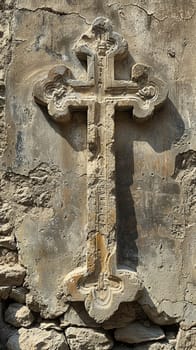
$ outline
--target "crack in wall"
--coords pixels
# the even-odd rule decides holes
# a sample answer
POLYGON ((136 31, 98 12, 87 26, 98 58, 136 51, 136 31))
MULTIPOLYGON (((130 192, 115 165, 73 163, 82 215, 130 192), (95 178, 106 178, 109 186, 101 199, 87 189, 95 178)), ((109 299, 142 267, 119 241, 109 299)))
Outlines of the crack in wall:
POLYGON ((15 8, 21 12, 24 11, 31 12, 35 13, 40 11, 45 12, 56 15, 60 16, 64 16, 75 15, 82 19, 87 25, 91 25, 91 23, 86 20, 86 18, 76 11, 67 12, 51 9, 53 8, 47 7, 39 7, 33 10, 31 9, 23 8, 19 8, 17 7, 15 8))
POLYGON ((143 11, 147 16, 148 17, 152 18, 159 22, 163 22, 167 19, 181 20, 186 21, 191 20, 194 16, 196 12, 194 9, 193 14, 188 17, 182 17, 180 14, 180 18, 170 17, 167 16, 160 18, 154 15, 156 14, 152 13, 154 12, 150 13, 143 7, 137 4, 130 3, 121 5, 117 2, 113 2, 115 3, 108 4, 108 7, 111 7, 116 5, 119 6, 118 10, 122 10, 123 8, 131 6, 131 7, 135 7, 143 11))

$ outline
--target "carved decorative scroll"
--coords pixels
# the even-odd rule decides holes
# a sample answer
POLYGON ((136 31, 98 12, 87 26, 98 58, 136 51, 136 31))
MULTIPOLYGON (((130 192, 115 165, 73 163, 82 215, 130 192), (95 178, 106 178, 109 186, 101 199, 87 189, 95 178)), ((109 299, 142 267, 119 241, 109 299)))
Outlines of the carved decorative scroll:
POLYGON ((160 107, 167 97, 167 87, 163 81, 153 76, 151 67, 141 64, 136 64, 132 67, 130 80, 114 80, 114 61, 121 61, 128 53, 128 45, 121 35, 113 31, 111 22, 106 18, 98 17, 93 23, 89 31, 81 36, 74 48, 79 61, 85 61, 87 68, 87 79, 83 81, 74 79, 71 71, 65 66, 56 66, 50 70, 46 79, 36 82, 33 92, 36 103, 46 105, 50 117, 57 122, 64 123, 70 120, 73 110, 87 110, 87 150, 88 154, 87 171, 87 249, 86 266, 76 269, 65 276, 63 291, 65 300, 74 301, 84 301, 88 314, 98 322, 102 322, 110 317, 117 309, 120 303, 136 299, 138 292, 141 288, 141 284, 135 272, 129 270, 117 268, 116 259, 116 208, 115 185, 115 157, 113 149, 114 143, 114 117, 116 110, 130 110, 130 115, 138 121, 145 121, 151 116, 156 108, 160 107))

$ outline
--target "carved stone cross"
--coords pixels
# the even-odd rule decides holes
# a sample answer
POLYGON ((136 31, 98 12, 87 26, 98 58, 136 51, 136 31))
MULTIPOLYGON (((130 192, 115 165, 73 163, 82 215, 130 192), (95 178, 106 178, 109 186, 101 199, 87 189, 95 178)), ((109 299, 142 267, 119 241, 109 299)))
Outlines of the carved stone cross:
POLYGON ((88 314, 98 322, 102 322, 107 319, 117 310, 120 303, 134 300, 142 287, 135 271, 123 269, 118 269, 116 261, 116 212, 114 134, 115 129, 114 118, 116 110, 130 110, 130 115, 138 122, 146 120, 153 114, 154 110, 162 104, 167 96, 167 89, 164 82, 153 77, 150 67, 140 64, 135 64, 132 68, 130 80, 114 80, 114 63, 123 60, 128 52, 127 42, 118 33, 114 32, 110 20, 99 16, 93 23, 89 31, 81 36, 74 49, 78 59, 86 65, 87 81, 81 81, 74 79, 70 70, 65 66, 56 66, 50 70, 47 78, 35 84, 33 93, 36 102, 46 106, 50 117, 58 123, 67 123, 71 118, 72 112, 76 110, 87 110, 87 116, 87 234, 87 249, 86 266, 78 268, 71 272, 65 277, 63 288, 64 300, 71 301, 84 301, 88 314))

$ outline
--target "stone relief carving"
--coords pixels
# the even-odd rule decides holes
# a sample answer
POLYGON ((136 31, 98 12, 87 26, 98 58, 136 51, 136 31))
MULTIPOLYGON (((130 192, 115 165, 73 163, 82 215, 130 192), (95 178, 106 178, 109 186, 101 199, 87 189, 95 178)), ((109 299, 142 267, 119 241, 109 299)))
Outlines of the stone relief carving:
POLYGON ((134 301, 142 287, 136 272, 125 269, 118 269, 116 261, 116 209, 115 186, 115 156, 114 151, 115 111, 120 110, 130 110, 130 116, 139 122, 147 120, 153 113, 156 108, 160 107, 167 97, 167 87, 163 81, 153 76, 151 67, 141 64, 135 64, 132 68, 129 80, 115 80, 115 62, 121 62, 128 53, 128 45, 121 35, 113 31, 112 23, 106 18, 100 16, 94 20, 90 29, 80 37, 74 48, 75 53, 80 61, 86 64, 87 77, 85 81, 75 79, 70 69, 63 65, 55 66, 50 70, 46 79, 37 82, 34 87, 33 94, 36 102, 47 107, 49 116, 58 123, 65 123, 71 119, 72 112, 76 110, 87 110, 87 219, 87 249, 86 266, 75 269, 66 276, 62 288, 63 292, 61 296, 66 301, 84 301, 86 309, 91 317, 100 323, 109 318, 118 308, 121 302, 134 301))

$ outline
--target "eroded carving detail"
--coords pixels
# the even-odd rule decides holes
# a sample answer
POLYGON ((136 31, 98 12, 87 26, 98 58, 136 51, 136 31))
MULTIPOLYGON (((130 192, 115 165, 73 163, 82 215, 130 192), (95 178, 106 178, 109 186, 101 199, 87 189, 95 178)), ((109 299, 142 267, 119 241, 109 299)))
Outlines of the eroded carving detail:
POLYGON ((86 266, 70 272, 65 278, 63 289, 65 300, 85 302, 85 306, 90 315, 98 322, 102 322, 110 317, 117 309, 120 303, 126 301, 134 301, 141 287, 140 283, 135 272, 116 268, 116 238, 115 233, 116 217, 115 178, 115 156, 113 151, 114 139, 114 116, 116 110, 130 110, 130 114, 140 121, 146 120, 153 114, 154 110, 164 102, 167 96, 167 89, 165 83, 153 76, 151 67, 140 64, 136 64, 132 67, 130 80, 114 80, 114 61, 124 59, 128 52, 127 42, 118 33, 114 32, 110 20, 100 17, 95 20, 87 33, 83 34, 74 47, 78 59, 86 62, 87 70, 87 78, 85 82, 74 79, 70 70, 64 66, 55 66, 49 73, 47 78, 36 83, 34 87, 34 96, 37 103, 45 105, 51 118, 57 122, 65 122, 69 120, 73 110, 87 110, 87 145, 88 149, 87 176, 87 209, 88 213, 87 232, 87 253, 86 266))

